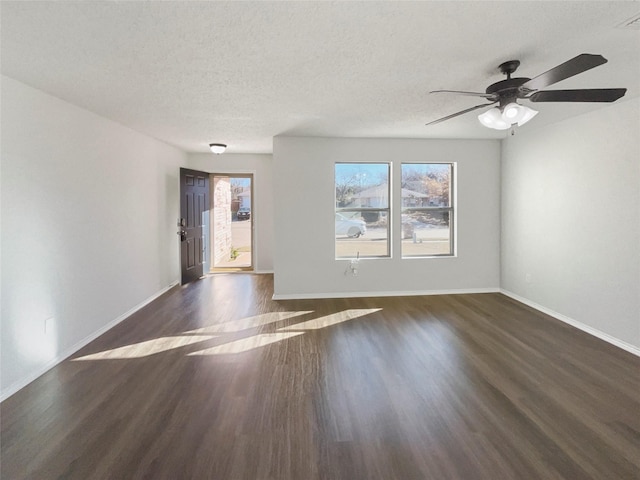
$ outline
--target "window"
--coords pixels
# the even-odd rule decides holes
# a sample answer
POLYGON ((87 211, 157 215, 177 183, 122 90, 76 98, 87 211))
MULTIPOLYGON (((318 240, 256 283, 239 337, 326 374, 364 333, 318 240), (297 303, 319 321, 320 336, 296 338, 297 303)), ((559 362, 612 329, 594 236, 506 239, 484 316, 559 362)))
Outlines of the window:
POLYGON ((335 168, 335 242, 336 258, 375 257, 386 257, 390 256, 389 231, 390 216, 389 203, 389 173, 390 167, 388 163, 336 163, 335 168))
POLYGON ((448 256, 454 254, 453 216, 454 212, 452 189, 453 181, 453 163, 440 163, 410 164, 402 164, 402 241, 401 245, 402 257, 448 256))

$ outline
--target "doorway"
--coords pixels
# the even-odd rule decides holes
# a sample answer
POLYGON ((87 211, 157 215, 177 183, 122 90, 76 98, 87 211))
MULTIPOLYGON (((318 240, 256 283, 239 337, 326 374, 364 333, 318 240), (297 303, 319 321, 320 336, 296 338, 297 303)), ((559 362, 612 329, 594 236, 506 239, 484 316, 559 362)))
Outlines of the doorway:
POLYGON ((254 267, 254 239, 253 174, 222 174, 212 173, 210 179, 211 203, 212 214, 210 223, 211 239, 211 272, 230 271, 252 271, 254 267))
POLYGON ((207 266, 206 240, 208 228, 207 224, 209 217, 209 175, 204 172, 188 169, 180 168, 180 217, 177 224, 180 238, 181 284, 183 285, 198 279, 203 275, 207 266))

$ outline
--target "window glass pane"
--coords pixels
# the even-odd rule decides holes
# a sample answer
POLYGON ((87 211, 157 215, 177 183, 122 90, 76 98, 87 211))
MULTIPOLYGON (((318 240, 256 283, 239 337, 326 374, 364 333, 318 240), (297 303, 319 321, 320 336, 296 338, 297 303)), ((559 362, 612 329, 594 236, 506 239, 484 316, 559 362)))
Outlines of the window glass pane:
POLYGON ((451 246, 451 211, 432 210, 426 211, 407 213, 402 215, 402 257, 419 256, 452 255, 451 246))
POLYGON ((452 168, 452 164, 402 164, 402 207, 448 207, 451 205, 450 196, 451 172, 452 168))
POLYGON ((388 217, 387 212, 365 212, 368 214, 378 214, 378 220, 374 221, 366 222, 359 212, 341 212, 336 214, 336 233, 335 237, 336 245, 336 258, 375 257, 385 257, 389 256, 389 234, 388 217))
POLYGON ((401 248, 403 257, 435 256, 442 255, 453 255, 453 239, 452 228, 453 224, 452 183, 453 164, 402 164, 402 239, 401 248))
POLYGON ((387 209, 389 205, 389 188, 388 184, 389 172, 389 164, 342 163, 338 163, 335 167, 336 193, 336 208, 347 207, 368 208, 382 208, 387 209))
POLYGON ((389 239, 389 164, 378 163, 374 164, 356 163, 337 163, 335 167, 336 208, 335 217, 335 240, 336 258, 373 257, 386 257, 390 255, 389 239))

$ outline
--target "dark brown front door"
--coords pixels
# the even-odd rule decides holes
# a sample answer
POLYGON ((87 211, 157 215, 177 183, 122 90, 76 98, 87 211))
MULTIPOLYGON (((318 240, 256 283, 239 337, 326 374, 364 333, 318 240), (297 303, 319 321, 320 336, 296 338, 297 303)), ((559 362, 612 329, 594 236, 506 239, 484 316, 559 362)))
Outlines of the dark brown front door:
POLYGON ((181 217, 180 221, 181 261, 181 283, 185 284, 198 279, 203 275, 203 265, 205 261, 205 237, 203 216, 209 212, 209 173, 180 168, 180 192, 181 198, 180 205, 181 217))

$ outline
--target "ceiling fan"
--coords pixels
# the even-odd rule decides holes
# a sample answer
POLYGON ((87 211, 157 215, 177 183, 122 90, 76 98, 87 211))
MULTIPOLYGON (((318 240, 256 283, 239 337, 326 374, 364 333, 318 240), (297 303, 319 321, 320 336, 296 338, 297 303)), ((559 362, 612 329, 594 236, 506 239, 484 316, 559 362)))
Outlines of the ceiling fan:
POLYGON ((587 89, 567 90, 542 90, 543 88, 608 62, 602 55, 586 54, 581 54, 569 60, 534 78, 512 78, 511 76, 517 69, 520 64, 519 60, 511 60, 503 63, 497 68, 508 77, 487 87, 485 93, 448 90, 436 90, 429 93, 451 93, 485 98, 490 102, 472 107, 433 121, 425 125, 431 125, 439 123, 475 110, 498 104, 497 106, 481 114, 478 118, 483 125, 490 128, 501 130, 509 129, 516 125, 521 126, 533 118, 538 112, 524 105, 518 104, 516 100, 528 100, 532 102, 613 102, 626 94, 626 88, 587 89))

